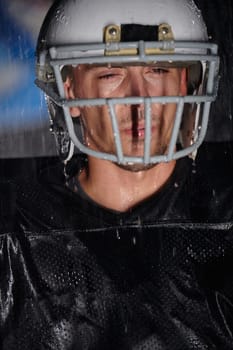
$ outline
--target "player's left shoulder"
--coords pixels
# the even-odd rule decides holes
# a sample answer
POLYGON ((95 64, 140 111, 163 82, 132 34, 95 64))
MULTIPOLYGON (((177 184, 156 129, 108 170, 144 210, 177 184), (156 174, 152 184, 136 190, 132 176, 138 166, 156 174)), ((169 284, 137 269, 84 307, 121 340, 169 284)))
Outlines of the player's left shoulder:
POLYGON ((207 143, 202 146, 194 163, 195 164, 192 171, 192 200, 193 212, 196 220, 200 221, 217 222, 222 222, 233 221, 233 148, 233 144, 229 142, 222 143, 207 143))

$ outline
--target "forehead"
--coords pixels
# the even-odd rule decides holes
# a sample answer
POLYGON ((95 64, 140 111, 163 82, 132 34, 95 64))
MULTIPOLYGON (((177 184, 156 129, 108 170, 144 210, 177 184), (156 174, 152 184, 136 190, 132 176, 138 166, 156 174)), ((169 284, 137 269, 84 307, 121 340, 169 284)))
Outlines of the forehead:
POLYGON ((73 69, 78 72, 78 71, 82 71, 86 72, 94 70, 103 69, 107 69, 105 68, 112 69, 117 68, 121 69, 136 68, 145 68, 149 67, 156 68, 163 68, 172 69, 185 68, 188 66, 183 62, 178 63, 180 62, 173 63, 163 61, 165 62, 137 63, 133 63, 135 62, 129 63, 120 63, 122 62, 117 63, 97 64, 82 64, 75 66, 73 66, 73 69))

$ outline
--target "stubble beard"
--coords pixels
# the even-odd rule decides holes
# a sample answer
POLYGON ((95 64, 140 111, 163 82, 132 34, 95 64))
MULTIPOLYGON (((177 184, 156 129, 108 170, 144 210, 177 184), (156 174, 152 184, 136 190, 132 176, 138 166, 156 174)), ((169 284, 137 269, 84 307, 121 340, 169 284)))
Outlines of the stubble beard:
MULTIPOLYGON (((151 162, 147 164, 143 163, 131 163, 129 162, 124 164, 118 163, 116 163, 117 166, 127 171, 134 172, 146 171, 151 169, 157 166, 160 163, 151 163, 151 162)), ((164 144, 164 147, 160 147, 160 149, 153 153, 151 156, 152 157, 165 155, 167 150, 167 148, 164 144)))
POLYGON ((122 169, 126 171, 133 172, 140 172, 149 170, 158 165, 158 163, 140 164, 131 163, 125 164, 116 163, 117 166, 122 169))

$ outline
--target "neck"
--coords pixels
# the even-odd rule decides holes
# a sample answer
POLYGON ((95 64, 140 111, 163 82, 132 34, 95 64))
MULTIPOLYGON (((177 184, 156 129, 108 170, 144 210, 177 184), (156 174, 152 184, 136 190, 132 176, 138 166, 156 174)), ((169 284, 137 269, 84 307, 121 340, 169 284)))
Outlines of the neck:
POLYGON ((123 212, 128 210, 158 191, 166 182, 173 172, 175 165, 175 161, 167 163, 161 163, 156 165, 150 169, 136 172, 129 171, 121 168, 115 164, 111 162, 90 157, 88 165, 88 169, 86 169, 80 174, 79 179, 81 185, 86 193, 96 202, 104 207, 123 212))

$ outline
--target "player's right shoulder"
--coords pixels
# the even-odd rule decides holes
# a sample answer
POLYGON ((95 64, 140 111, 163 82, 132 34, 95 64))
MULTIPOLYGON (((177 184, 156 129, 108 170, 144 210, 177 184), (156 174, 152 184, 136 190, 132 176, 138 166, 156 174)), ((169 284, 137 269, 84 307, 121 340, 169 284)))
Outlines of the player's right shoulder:
POLYGON ((44 227, 52 226, 49 219, 55 214, 55 198, 57 202, 58 200, 57 196, 49 191, 46 185, 42 184, 38 181, 26 179, 11 178, 9 179, 0 179, 0 230, 1 234, 12 232, 21 231, 23 226, 27 230, 40 230, 44 227))

